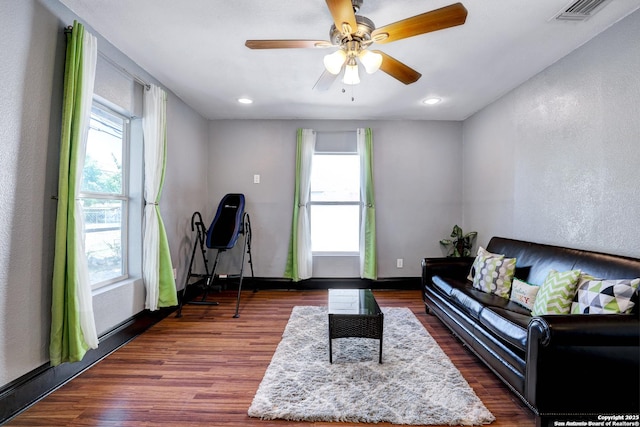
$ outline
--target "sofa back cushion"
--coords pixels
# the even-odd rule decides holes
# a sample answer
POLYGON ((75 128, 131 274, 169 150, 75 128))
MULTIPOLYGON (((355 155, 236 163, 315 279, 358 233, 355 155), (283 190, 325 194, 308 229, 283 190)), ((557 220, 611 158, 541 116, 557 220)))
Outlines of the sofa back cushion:
POLYGON ((492 252, 499 253, 511 258, 516 258, 518 267, 530 267, 528 278, 521 278, 525 281, 537 285, 542 285, 550 270, 563 271, 572 270, 572 267, 576 260, 577 253, 573 253, 573 251, 563 248, 497 237, 493 237, 486 248, 492 252))

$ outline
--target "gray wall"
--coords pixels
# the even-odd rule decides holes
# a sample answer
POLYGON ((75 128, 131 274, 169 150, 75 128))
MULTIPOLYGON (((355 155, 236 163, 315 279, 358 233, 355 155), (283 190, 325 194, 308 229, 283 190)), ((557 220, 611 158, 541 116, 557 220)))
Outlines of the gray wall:
POLYGON ((209 142, 209 132, 208 121, 198 115, 178 98, 170 94, 167 109, 167 135, 168 141, 165 179, 160 207, 169 241, 172 260, 177 272, 176 285, 182 289, 186 276, 194 238, 191 232, 191 217, 194 211, 204 212, 208 206, 207 157, 209 142))
MULTIPOLYGON (((255 272, 258 277, 283 277, 290 236, 297 128, 310 128, 320 131, 338 131, 353 130, 359 127, 371 127, 373 131, 374 183, 376 198, 378 253, 378 276, 382 278, 416 276, 420 275, 420 259, 425 256, 438 256, 442 254, 438 241, 449 234, 454 224, 461 222, 461 196, 462 174, 460 169, 462 124, 458 122, 408 121, 368 121, 242 120, 222 120, 210 122, 209 179, 209 207, 206 218, 211 219, 220 200, 226 193, 240 192, 245 194, 254 232, 253 249, 255 272), (396 258, 404 258, 404 269, 396 268, 396 258), (261 174, 261 184, 253 184, 253 174, 261 174)), ((359 277, 357 260, 331 257, 323 257, 314 259, 314 277, 359 277)))
POLYGON ((486 243, 491 236, 497 235, 640 257, 640 95, 640 12, 636 12, 464 122, 464 222, 466 228, 479 230, 479 243, 486 243))
POLYGON ((61 77, 58 21, 34 1, 14 2, 2 1, 0 5, 0 49, 3 59, 0 63, 0 164, 0 304, 0 386, 47 361, 51 291, 46 284, 52 273, 52 238, 55 219, 55 203, 50 197, 56 193, 56 176, 57 151, 51 147, 50 127, 59 133, 59 105, 61 93, 56 79, 61 77))
MULTIPOLYGON (((50 198, 57 193, 58 159, 65 43, 62 28, 73 23, 77 17, 55 0, 0 1, 0 50, 4 59, 0 63, 0 164, 0 259, 0 387, 48 362, 52 270, 56 203, 50 198)), ((168 155, 165 185, 161 207, 165 218, 172 257, 178 265, 190 237, 188 220, 194 206, 202 205, 207 186, 206 179, 196 179, 194 174, 206 175, 206 157, 202 155, 208 148, 208 122, 169 92, 168 111, 168 155)), ((94 309, 98 333, 107 331, 144 309, 144 294, 139 267, 133 266, 130 281, 94 291, 94 309)), ((135 115, 139 114, 139 87, 131 78, 100 58, 96 79, 96 91, 100 97, 122 110, 135 115)), ((120 65, 151 83, 157 82, 88 27, 98 38, 98 49, 120 65)), ((133 194, 134 198, 141 200, 142 194, 133 194)), ((133 120, 133 126, 140 126, 139 120, 133 120)))

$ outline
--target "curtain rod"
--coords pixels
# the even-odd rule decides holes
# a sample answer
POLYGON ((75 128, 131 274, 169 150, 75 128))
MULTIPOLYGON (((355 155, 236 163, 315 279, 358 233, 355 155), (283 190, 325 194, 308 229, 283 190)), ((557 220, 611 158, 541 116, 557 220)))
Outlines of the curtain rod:
MULTIPOLYGON (((135 81, 144 86, 146 90, 149 90, 152 86, 144 80, 138 76, 129 71, 125 68, 116 62, 104 53, 102 51, 98 51, 98 55, 100 56, 108 62, 113 66, 119 71, 130 77, 135 81)), ((74 26, 67 26, 64 30, 65 34, 71 32, 74 26)))

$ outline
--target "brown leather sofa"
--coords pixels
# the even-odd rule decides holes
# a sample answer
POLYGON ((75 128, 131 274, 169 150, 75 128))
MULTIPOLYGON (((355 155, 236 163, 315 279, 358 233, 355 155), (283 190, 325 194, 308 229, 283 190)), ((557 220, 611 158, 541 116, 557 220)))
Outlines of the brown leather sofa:
MULTIPOLYGON (((605 415, 637 415, 640 411, 640 322, 637 290, 634 295, 635 305, 631 314, 577 314, 532 316, 527 309, 507 299, 474 289, 467 278, 474 258, 425 258, 422 262, 422 277, 423 297, 427 312, 435 315, 513 391, 535 413, 538 426, 554 425, 555 421, 584 420, 601 421, 605 415)), ((577 269, 602 279, 631 279, 640 277, 640 259, 547 245, 497 237, 493 237, 487 247, 488 251, 517 259, 515 277, 533 284, 541 285, 551 269, 562 271, 577 269)))

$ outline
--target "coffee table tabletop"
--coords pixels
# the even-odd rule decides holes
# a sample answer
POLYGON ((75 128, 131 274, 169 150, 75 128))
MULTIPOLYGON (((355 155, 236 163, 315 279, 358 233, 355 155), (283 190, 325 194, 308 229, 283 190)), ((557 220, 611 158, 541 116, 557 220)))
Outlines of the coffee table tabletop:
POLYGON ((329 359, 332 364, 332 340, 338 338, 354 337, 379 339, 380 343, 379 356, 379 363, 382 363, 383 327, 383 314, 371 290, 367 289, 328 289, 329 342, 329 359))

